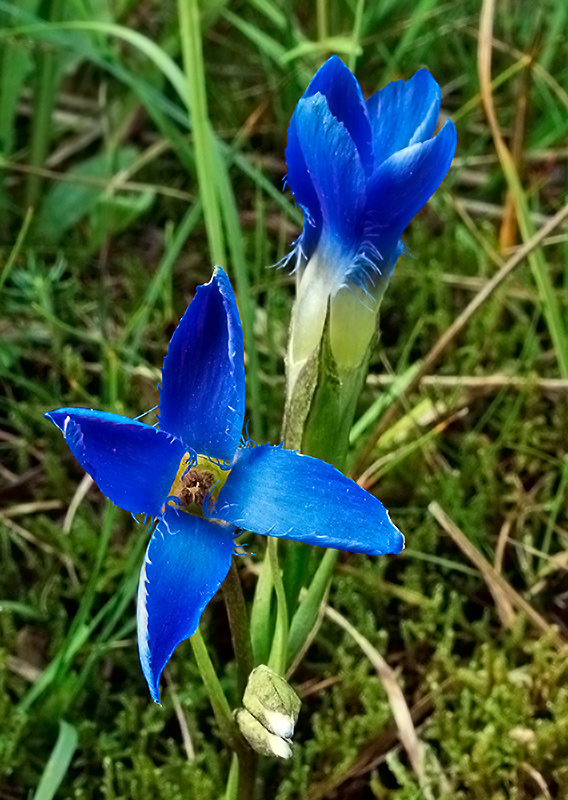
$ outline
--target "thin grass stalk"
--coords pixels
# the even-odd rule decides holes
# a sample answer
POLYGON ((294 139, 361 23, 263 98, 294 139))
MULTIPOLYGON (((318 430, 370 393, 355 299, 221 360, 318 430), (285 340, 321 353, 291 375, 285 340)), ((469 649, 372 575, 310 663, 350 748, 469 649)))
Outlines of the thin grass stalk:
POLYGON ((72 761, 78 742, 77 728, 63 720, 59 720, 59 731, 56 743, 42 774, 36 791, 33 796, 33 800, 51 800, 55 797, 72 761))
POLYGON ((19 708, 22 713, 30 708, 33 704, 47 689, 50 685, 60 683, 76 653, 88 638, 89 632, 86 622, 92 608, 96 595, 97 585, 109 545, 117 511, 117 509, 107 500, 95 561, 77 613, 74 618, 67 635, 56 657, 44 671, 37 682, 30 689, 19 704, 19 708))
POLYGON ((214 715, 222 737, 237 754, 243 751, 244 745, 232 716, 231 710, 210 657, 199 627, 191 637, 190 641, 198 668, 204 685, 210 700, 214 715))
MULTIPOLYGON (((50 49, 38 51, 36 70, 37 81, 35 91, 29 163, 33 167, 42 167, 48 152, 51 138, 51 119, 53 110, 55 106, 58 78, 59 57, 57 53, 50 49)), ((39 200, 42 184, 42 177, 32 172, 28 175, 26 187, 26 206, 35 208, 39 200)), ((58 21, 62 15, 65 0, 52 0, 50 7, 50 16, 52 21, 58 21)))
POLYGON ((239 219, 238 209, 228 173, 225 159, 221 157, 221 153, 218 148, 215 153, 215 176, 220 205, 227 234, 230 257, 233 269, 243 330, 247 365, 247 387, 250 403, 251 434, 254 441, 260 441, 263 437, 261 411, 260 368, 254 328, 255 314, 255 305, 252 295, 243 241, 243 235, 239 219))
POLYGON ((328 0, 317 0, 316 7, 317 33, 317 37, 320 44, 325 42, 328 37, 328 11, 327 6, 328 0))
POLYGON ((0 294, 5 283, 10 275, 12 270, 15 265, 24 243, 33 217, 33 209, 29 207, 26 214, 16 240, 4 265, 0 273, 0 294))
POLYGON ((124 343, 130 338, 130 345, 133 352, 137 352, 147 323, 163 288, 171 277, 174 265, 194 228, 202 212, 202 206, 199 200, 188 207, 173 235, 169 246, 166 250, 154 275, 147 285, 143 298, 135 311, 127 321, 123 329, 121 338, 124 343))
POLYGON ((355 10, 352 35, 353 48, 347 59, 347 65, 351 71, 355 71, 362 30, 362 25, 365 2, 365 0, 357 0, 357 4, 355 10))
MULTIPOLYGON (((500 163, 515 203, 520 231, 525 242, 534 235, 534 228, 530 216, 530 211, 524 188, 521 183, 514 160, 501 134, 495 110, 491 88, 491 72, 493 25, 495 9, 495 0, 483 0, 479 32, 478 67, 482 99, 495 144, 500 163)), ((537 288, 543 311, 562 377, 568 377, 568 334, 564 325, 556 293, 551 279, 546 261, 540 249, 535 249, 527 256, 537 288)))
POLYGON ((217 185, 214 150, 215 144, 208 117, 205 76, 201 38, 201 28, 199 8, 197 0, 178 0, 178 12, 182 53, 186 83, 187 95, 186 100, 191 120, 194 143, 196 173, 203 205, 204 217, 211 259, 217 265, 226 268, 226 254, 220 207, 216 189, 217 185))

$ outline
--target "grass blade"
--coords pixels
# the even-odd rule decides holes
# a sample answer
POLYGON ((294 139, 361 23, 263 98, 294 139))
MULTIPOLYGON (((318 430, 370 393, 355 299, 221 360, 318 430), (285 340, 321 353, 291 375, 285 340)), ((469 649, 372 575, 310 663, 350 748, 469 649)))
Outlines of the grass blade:
POLYGON ((57 741, 47 763, 34 796, 32 800, 53 800, 67 772, 78 743, 78 735, 74 726, 61 719, 57 741))
POLYGON ((200 15, 197 0, 178 0, 178 9, 183 59, 185 71, 185 101, 191 118, 194 141, 196 172, 203 206, 204 216, 211 258, 215 265, 226 267, 226 258, 224 236, 216 187, 215 155, 214 150, 215 144, 208 117, 204 68, 201 41, 200 15))

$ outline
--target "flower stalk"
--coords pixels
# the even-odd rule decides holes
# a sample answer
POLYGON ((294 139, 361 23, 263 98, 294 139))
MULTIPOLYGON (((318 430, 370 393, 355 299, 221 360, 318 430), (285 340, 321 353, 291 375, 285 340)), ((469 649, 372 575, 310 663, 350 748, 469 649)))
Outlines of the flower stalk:
POLYGON ((269 659, 269 666, 277 673, 283 676, 286 666, 287 640, 288 634, 288 611, 282 576, 278 558, 278 541, 270 536, 267 545, 267 559, 272 576, 272 580, 276 596, 277 615, 276 622, 269 659))
POLYGON ((222 591, 225 603, 237 669, 237 692, 240 700, 245 689, 249 675, 254 666, 248 617, 241 582, 236 564, 235 556, 233 556, 228 574, 222 586, 222 591))
POLYGON ((228 778, 225 800, 248 800, 252 797, 254 784, 256 776, 256 756, 243 739, 224 693, 200 631, 199 627, 190 639, 195 659, 212 707, 215 718, 221 737, 233 751, 234 757, 228 778))
MULTIPOLYGON (((379 306, 396 262, 405 249, 400 238, 407 225, 440 184, 450 166, 457 144, 454 124, 449 120, 433 138, 440 107, 440 87, 426 69, 418 72, 408 81, 395 81, 366 100, 354 76, 335 55, 317 72, 295 109, 289 126, 286 156, 288 169, 287 182, 304 215, 304 227, 291 255, 295 267, 297 295, 293 310, 287 360, 287 391, 283 431, 284 444, 329 462, 344 470, 356 406, 367 375, 372 351, 376 343, 379 306)), ((337 552, 327 550, 309 581, 311 566, 301 544, 290 544, 291 561, 298 566, 292 588, 287 586, 290 605, 294 608, 288 640, 288 664, 295 659, 309 638, 330 583, 337 552), (310 584, 302 602, 295 608, 302 585, 310 584)))
POLYGON ((227 700, 199 628, 191 636, 190 641, 196 662, 206 690, 209 697, 214 714, 221 736, 238 755, 244 746, 234 720, 227 700))
POLYGON ((356 78, 337 56, 331 56, 317 72, 296 107, 289 126, 286 153, 287 183, 304 215, 304 227, 290 255, 296 276, 297 298, 293 309, 287 363, 287 395, 284 432, 285 440, 340 467, 344 466, 350 427, 375 340, 380 303, 398 259, 405 251, 400 235, 437 188, 450 168, 456 145, 456 128, 449 119, 434 137, 441 101, 440 87, 426 69, 419 70, 409 81, 392 82, 366 100, 356 78))

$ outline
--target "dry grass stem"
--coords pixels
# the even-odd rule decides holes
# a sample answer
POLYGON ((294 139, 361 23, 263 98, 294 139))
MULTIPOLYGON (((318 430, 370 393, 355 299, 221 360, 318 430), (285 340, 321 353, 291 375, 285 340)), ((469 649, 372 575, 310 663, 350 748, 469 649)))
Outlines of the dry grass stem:
POLYGON ((69 534, 71 530, 76 513, 81 503, 86 496, 89 490, 92 486, 94 482, 89 474, 85 473, 74 494, 65 516, 62 529, 65 534, 69 534))
POLYGON ((504 555, 509 539, 513 520, 511 515, 504 522, 500 530, 497 542, 494 563, 494 567, 497 572, 501 574, 504 555))
POLYGON ((195 752, 189 728, 177 691, 166 670, 164 674, 170 693, 175 713, 180 729, 184 748, 188 761, 191 762, 195 760, 195 752))
MULTIPOLYGON (((532 390, 538 390, 548 395, 555 396, 568 394, 568 379, 546 379, 535 376, 522 377, 502 374, 482 376, 464 376, 426 375, 422 376, 417 388, 448 390, 462 389, 472 393, 488 393, 505 390, 525 391, 532 390)), ((369 375, 367 384, 382 387, 390 387, 397 378, 393 375, 369 375)))
MULTIPOLYGON (((401 396, 406 396, 418 387, 422 379, 438 361, 449 346, 458 336, 476 313, 499 287, 541 242, 568 217, 568 203, 558 211, 549 222, 542 227, 522 246, 515 253, 472 300, 440 337, 423 360, 418 371, 401 396)), ((354 466, 353 473, 358 474, 363 472, 366 464, 380 436, 390 425, 392 421, 399 413, 399 404, 393 404, 387 410, 370 436, 366 445, 354 466)))
POLYGON ((2 511, 2 515, 10 518, 29 515, 58 509, 62 507, 61 501, 57 500, 50 500, 46 501, 38 501, 18 504, 8 507, 2 511))
POLYGON ((31 174, 47 179, 99 189, 103 191, 117 190, 138 194, 148 191, 167 197, 185 202, 191 202, 195 199, 193 195, 173 187, 130 181, 123 181, 118 184, 112 179, 102 179, 73 173, 61 172, 39 167, 34 167, 0 158, 0 170, 25 174, 31 174))
MULTIPOLYGON (((469 540, 437 502, 433 501, 428 506, 429 511, 443 529, 460 549, 477 568, 481 573, 490 591, 496 602, 507 602, 526 616, 541 633, 549 633, 554 629, 494 568, 478 551, 469 540)), ((557 635, 558 644, 566 645, 557 635)))
MULTIPOLYGON (((474 216, 495 221, 502 220, 507 212, 504 206, 489 202, 465 198, 460 198, 458 200, 461 204, 463 208, 469 212, 474 216)), ((554 218, 540 212, 531 211, 529 215, 531 221, 537 225, 543 225, 554 218)))
POLYGON ((326 607, 325 615, 350 635, 367 657, 375 669, 387 695, 399 733, 400 740, 408 755, 410 762, 419 782, 425 791, 425 778, 423 748, 416 732, 408 706, 398 683, 395 673, 376 649, 347 619, 330 607, 326 607))
POLYGON ((16 524, 5 511, 0 512, 0 523, 2 523, 18 537, 24 541, 43 551, 60 559, 67 569, 70 578, 75 586, 79 585, 78 577, 73 562, 70 557, 65 554, 60 552, 48 543, 44 542, 17 523, 16 524))

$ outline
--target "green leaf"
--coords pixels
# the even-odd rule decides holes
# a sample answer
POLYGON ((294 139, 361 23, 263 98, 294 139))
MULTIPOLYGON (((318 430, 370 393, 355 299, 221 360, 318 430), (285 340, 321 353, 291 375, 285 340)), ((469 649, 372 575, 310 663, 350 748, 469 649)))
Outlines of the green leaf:
POLYGON ((66 774, 77 746, 78 736, 76 729, 73 725, 61 720, 57 741, 47 763, 34 796, 32 800, 53 800, 66 774))
POLYGON ((74 167, 67 173, 68 178, 77 178, 76 184, 69 180, 53 185, 48 191, 42 204, 37 221, 38 230, 43 237, 52 242, 58 242, 64 233, 93 212, 96 206, 105 199, 106 185, 114 173, 126 169, 134 163, 139 153, 134 147, 124 147, 109 158, 109 154, 98 154, 74 167))
POLYGON ((109 236, 123 231, 140 216, 148 211, 154 202, 155 194, 152 190, 145 190, 138 194, 131 193, 116 195, 108 195, 99 197, 90 215, 91 227, 91 244, 95 247, 101 246, 109 236))
POLYGON ((326 550, 313 578, 296 611, 291 621, 287 644, 287 667, 292 664, 301 651, 304 645, 309 639, 318 622, 324 600, 328 591, 338 554, 337 550, 326 550))

